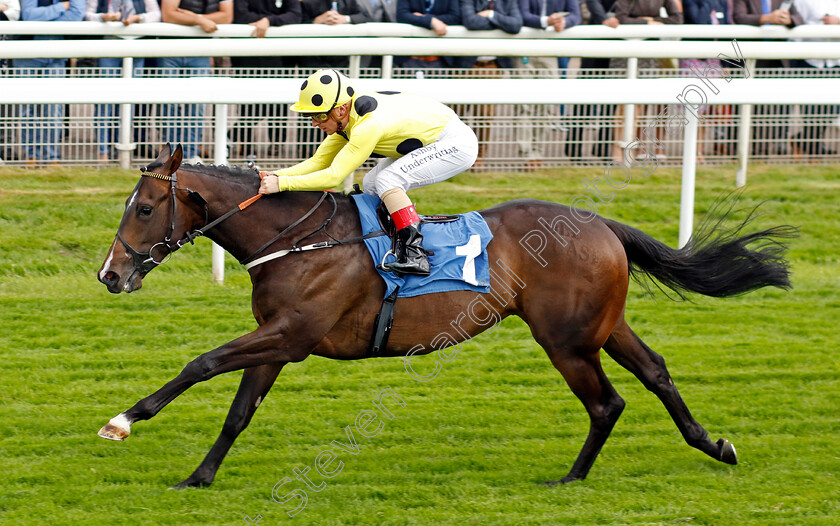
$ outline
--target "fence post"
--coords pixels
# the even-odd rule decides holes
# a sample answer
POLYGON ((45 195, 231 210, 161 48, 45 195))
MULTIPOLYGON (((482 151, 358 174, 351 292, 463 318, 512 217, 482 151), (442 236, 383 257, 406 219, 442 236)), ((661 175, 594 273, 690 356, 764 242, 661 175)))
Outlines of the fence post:
MULTIPOLYGON (((751 139, 750 135, 751 129, 751 117, 753 106, 752 104, 743 104, 741 107, 741 118, 738 129, 738 147, 739 167, 736 173, 736 187, 740 188, 746 185, 746 181, 747 169, 751 139)), ((754 71, 756 60, 747 58, 745 72, 754 71)))
MULTIPOLYGON (((130 169, 131 153, 136 148, 136 143, 132 143, 132 130, 133 104, 120 104, 119 131, 119 139, 116 147, 118 151, 120 169, 130 169)), ((133 57, 123 57, 121 77, 126 78, 133 78, 134 61, 133 57)))
MULTIPOLYGON (((217 165, 227 165, 227 130, 228 104, 214 104, 214 163, 217 165)), ((212 245, 212 274, 215 282, 221 284, 224 280, 224 265, 225 253, 223 249, 214 242, 212 245)))
POLYGON ((750 143, 751 117, 753 106, 752 104, 741 104, 740 119, 738 130, 738 148, 739 166, 736 173, 736 187, 740 188, 746 185, 747 166, 749 157, 750 143))
POLYGON ((692 234, 695 191, 698 124, 699 117, 691 111, 685 111, 687 122, 684 132, 683 147, 683 161, 680 208, 678 249, 686 245, 692 234))
MULTIPOLYGON (((620 145, 622 149, 626 148, 632 141, 635 127, 635 104, 624 104, 624 120, 621 140, 622 144, 620 145)), ((627 58, 627 70, 626 77, 629 81, 638 78, 638 57, 627 58)), ((635 41, 639 39, 631 39, 631 41, 635 41)))
POLYGON ((393 75, 393 55, 382 55, 381 72, 381 79, 391 79, 393 75))

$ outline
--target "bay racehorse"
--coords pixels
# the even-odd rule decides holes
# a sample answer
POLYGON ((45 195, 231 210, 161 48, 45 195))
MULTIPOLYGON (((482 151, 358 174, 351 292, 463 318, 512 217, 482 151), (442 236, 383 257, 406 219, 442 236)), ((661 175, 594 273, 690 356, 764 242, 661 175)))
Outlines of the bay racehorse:
MULTIPOLYGON (((672 249, 640 231, 584 211, 538 200, 515 200, 481 211, 494 236, 487 249, 495 271, 491 273, 491 294, 458 291, 398 299, 385 357, 423 354, 469 339, 504 317, 516 314, 528 324, 534 337, 591 417, 588 436, 569 473, 558 482, 568 482, 585 478, 625 405, 600 366, 601 349, 633 374, 662 401, 687 443, 720 462, 737 464, 735 448, 726 439, 711 441, 705 429, 692 417, 660 357, 629 328, 624 316, 630 274, 649 275, 681 294, 689 291, 719 297, 741 294, 765 286, 790 287, 782 239, 796 235, 793 227, 778 227, 746 235, 741 227, 727 231, 718 223, 680 250, 672 249)), ((259 326, 256 330, 195 358, 168 384, 109 421, 98 433, 106 439, 124 440, 134 423, 151 418, 192 385, 228 371, 245 370, 218 440, 195 471, 175 487, 206 486, 212 482, 222 461, 287 363, 301 361, 312 355, 343 360, 364 358, 386 288, 362 242, 348 242, 328 249, 289 254, 250 268, 253 314, 259 326)), ((359 217, 349 196, 319 192, 285 192, 254 200, 260 182, 256 171, 220 166, 182 165, 182 149, 166 146, 144 172, 127 202, 119 229, 97 278, 113 293, 138 290, 145 275, 195 236, 206 235, 242 262, 295 246, 304 237, 309 244, 359 238, 362 234, 359 217)))

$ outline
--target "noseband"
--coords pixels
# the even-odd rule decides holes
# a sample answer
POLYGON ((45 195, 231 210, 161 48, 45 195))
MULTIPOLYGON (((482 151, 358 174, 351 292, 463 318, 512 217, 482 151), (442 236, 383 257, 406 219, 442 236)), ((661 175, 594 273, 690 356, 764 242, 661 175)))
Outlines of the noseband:
MULTIPOLYGON (((172 199, 172 213, 168 232, 163 241, 156 243, 146 252, 140 252, 135 249, 124 239, 119 230, 117 232, 117 237, 133 259, 135 268, 144 275, 157 266, 167 262, 173 253, 188 243, 193 244, 195 238, 204 235, 203 229, 198 229, 186 233, 184 238, 172 243, 171 238, 174 232, 177 215, 177 207, 178 203, 176 191, 180 190, 188 192, 189 198, 198 205, 203 207, 205 216, 205 224, 208 219, 208 209, 206 200, 198 193, 188 188, 177 187, 177 172, 167 175, 141 170, 141 176, 162 180, 170 183, 170 192, 172 199), (154 254, 156 249, 162 251, 157 259, 154 254)), ((214 224, 204 226, 204 230, 216 225, 214 224)))

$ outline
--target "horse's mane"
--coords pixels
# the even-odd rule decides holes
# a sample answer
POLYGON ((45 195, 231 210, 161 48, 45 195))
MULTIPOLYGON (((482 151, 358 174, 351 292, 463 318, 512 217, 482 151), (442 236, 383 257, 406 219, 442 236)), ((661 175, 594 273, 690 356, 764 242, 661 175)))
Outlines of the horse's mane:
MULTIPOLYGON (((249 187, 258 186, 260 181, 259 172, 255 169, 240 167, 239 166, 191 164, 182 163, 177 171, 186 171, 210 176, 235 184, 244 185, 249 187)), ((153 161, 142 170, 149 171, 164 164, 160 162, 153 161)), ((301 194, 308 193, 321 194, 321 191, 297 191, 295 192, 284 192, 284 194, 301 194)), ((334 193, 333 197, 350 199, 349 194, 341 193, 334 193)))
MULTIPOLYGON (((241 184, 251 184, 259 182, 259 176, 257 171, 253 169, 236 166, 218 165, 213 164, 209 165, 198 164, 194 165, 184 163, 179 166, 179 171, 187 171, 210 176, 241 184)), ((144 170, 149 171, 157 167, 162 166, 162 162, 153 161, 144 170)))
POLYGON ((236 166, 218 165, 207 165, 199 164, 195 165, 187 164, 182 164, 179 169, 219 178, 237 183, 250 183, 259 182, 258 170, 236 166))

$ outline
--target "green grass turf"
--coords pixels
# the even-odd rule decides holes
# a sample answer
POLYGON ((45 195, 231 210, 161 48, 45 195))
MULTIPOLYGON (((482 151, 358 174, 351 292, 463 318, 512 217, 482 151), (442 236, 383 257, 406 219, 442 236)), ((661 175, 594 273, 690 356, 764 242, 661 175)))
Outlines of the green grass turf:
MULTIPOLYGON (((787 223, 801 227, 801 237, 790 242, 794 291, 766 290, 724 300, 696 296, 679 304, 632 286, 626 311, 630 324, 649 345, 664 356, 685 401, 713 437, 728 437, 738 449, 740 465, 723 465, 686 446, 660 402, 633 377, 605 356, 603 367, 628 405, 586 481, 554 488, 537 484, 566 475, 589 429, 585 412, 519 319, 507 319, 494 334, 478 336, 428 384, 412 381, 399 359, 339 362, 316 358, 288 366, 225 461, 210 489, 179 491, 166 489, 191 474, 215 440, 239 381, 239 373, 226 374, 191 388, 150 421, 137 423, 125 443, 106 442, 95 435, 101 425, 171 379, 194 357, 252 329, 248 275, 228 256, 224 286, 211 282, 209 243, 203 239, 145 278, 141 292, 112 296, 95 279, 138 173, 104 169, 0 170, 0 524, 246 524, 245 517, 263 516, 259 524, 483 524, 570 524, 835 525, 840 517, 840 417, 837 342, 840 177, 834 167, 752 166, 742 201, 747 207, 765 201, 758 227, 787 223), (344 429, 387 386, 406 402, 375 438, 356 436, 360 452, 354 456, 329 446, 333 440, 346 441, 344 429), (271 500, 272 489, 284 476, 292 479, 278 495, 302 487, 292 469, 312 467, 318 453, 329 448, 339 453, 344 470, 328 481, 310 470, 313 483, 327 482, 321 491, 308 490, 307 508, 291 519, 285 513, 297 500, 282 505, 271 500)), ((462 212, 519 197, 536 197, 566 203, 586 191, 582 179, 601 175, 598 168, 521 174, 463 175, 412 194, 421 212, 462 212)), ((640 228, 670 245, 677 244, 680 172, 662 169, 646 178, 634 172, 630 184, 598 207, 600 214, 640 228)), ((714 167, 698 173, 697 211, 699 217, 716 198, 734 187, 734 167, 714 167)), ((416 369, 434 366, 434 355, 413 360, 416 369)))

